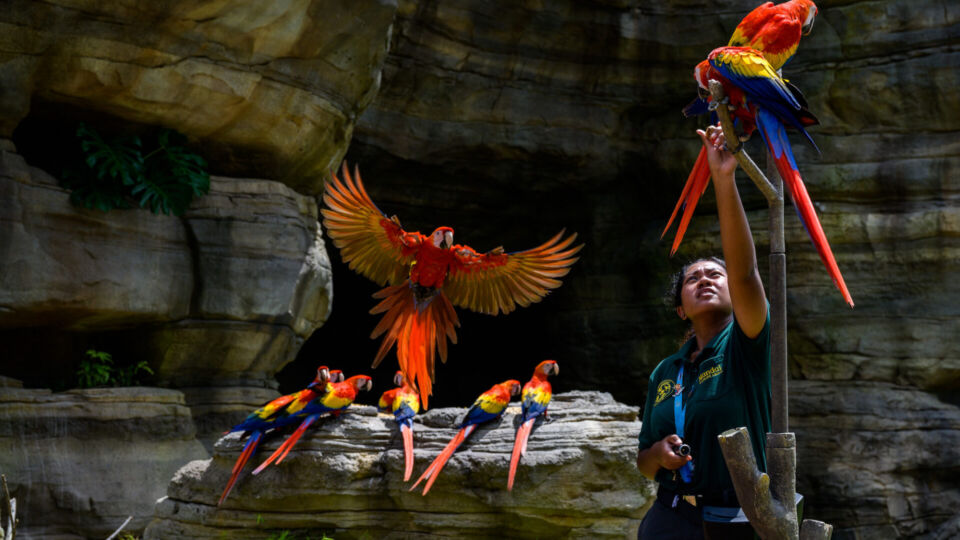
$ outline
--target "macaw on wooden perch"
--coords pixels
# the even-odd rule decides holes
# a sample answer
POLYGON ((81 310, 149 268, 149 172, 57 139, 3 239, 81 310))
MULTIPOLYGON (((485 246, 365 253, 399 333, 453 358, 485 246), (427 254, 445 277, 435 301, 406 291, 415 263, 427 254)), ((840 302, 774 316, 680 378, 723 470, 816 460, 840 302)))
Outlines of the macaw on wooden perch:
POLYGON ((545 360, 536 367, 532 377, 523 387, 521 396, 522 404, 521 423, 517 431, 510 464, 507 488, 512 491, 516 471, 521 455, 526 455, 527 441, 537 417, 541 415, 546 415, 548 406, 552 397, 552 387, 548 380, 548 375, 559 375, 559 368, 557 362, 553 360, 545 360))
POLYGON ((428 479, 422 494, 426 496, 442 469, 453 454, 470 434, 475 430, 478 424, 499 419, 507 407, 512 397, 520 394, 521 386, 518 380, 507 380, 492 387, 477 398, 460 424, 458 432, 424 472, 410 489, 412 492, 424 479, 428 479))
POLYGON ((385 391, 380 398, 378 405, 378 410, 393 414, 403 439, 405 463, 404 481, 408 481, 412 473, 414 463, 413 442, 413 417, 420 411, 420 403, 419 394, 406 381, 402 371, 395 373, 394 382, 397 388, 385 391))
POLYGON ((327 392, 322 396, 315 398, 306 405, 297 417, 303 419, 300 425, 275 452, 253 471, 254 476, 258 474, 275 461, 278 465, 284 459, 306 430, 321 416, 325 414, 339 415, 354 402, 360 390, 370 390, 372 386, 372 379, 365 375, 357 375, 337 383, 329 383, 327 392))
POLYGON ((221 505, 232 490, 243 468, 256 449, 262 437, 266 431, 291 424, 297 420, 297 413, 303 410, 309 402, 326 391, 326 387, 331 379, 331 371, 325 366, 319 366, 315 379, 303 390, 276 398, 254 411, 242 422, 231 428, 227 433, 242 431, 249 437, 232 470, 231 476, 216 506, 221 505))
MULTIPOLYGON (((816 5, 809 0, 791 0, 777 5, 770 2, 760 5, 745 16, 735 29, 727 46, 748 46, 760 52, 777 71, 792 58, 798 47, 801 37, 811 32, 818 11, 816 5)), ((710 175, 705 148, 701 148, 694 166, 689 175, 680 197, 661 236, 663 238, 680 209, 684 209, 671 249, 671 257, 677 251, 699 199, 709 185, 710 175)), ((709 93, 709 79, 717 79, 716 71, 711 68, 708 60, 703 60, 695 69, 694 76, 697 81, 700 97, 682 110, 686 117, 708 113, 709 93)), ((741 140, 745 142, 754 131, 753 113, 750 109, 731 106, 731 113, 743 134, 741 140)), ((808 126, 818 124, 816 118, 806 110, 806 104, 800 92, 794 86, 789 85, 796 99, 801 101, 808 118, 803 125, 808 126)), ((726 95, 730 104, 743 103, 742 92, 733 89, 732 85, 724 85, 725 89, 735 93, 726 95)))
POLYGON ((435 355, 438 348, 441 360, 446 362, 448 338, 455 345, 458 320, 453 305, 491 315, 511 313, 518 305, 525 307, 540 300, 563 283, 559 280, 568 273, 582 245, 571 247, 577 234, 565 237, 562 231, 540 246, 524 251, 508 253, 499 247, 481 255, 469 246, 453 244, 453 228, 440 226, 430 235, 404 231, 396 215, 388 219, 367 195, 356 167, 352 178, 345 163, 342 182, 334 173, 325 190, 324 227, 350 268, 379 284, 388 286, 372 295, 381 301, 371 310, 372 314, 385 313, 370 338, 385 335, 373 363, 376 368, 396 342, 399 365, 408 383, 419 391, 423 407, 427 408, 432 389, 435 355))
POLYGON ((786 83, 758 51, 743 47, 721 47, 711 52, 708 58, 712 67, 727 80, 726 92, 735 88, 743 91, 743 101, 739 106, 755 111, 754 118, 756 130, 765 144, 791 196, 798 215, 828 272, 847 303, 853 308, 854 303, 841 274, 831 249, 799 172, 786 131, 787 124, 797 129, 813 144, 812 140, 804 128, 803 120, 796 115, 803 108, 786 83))

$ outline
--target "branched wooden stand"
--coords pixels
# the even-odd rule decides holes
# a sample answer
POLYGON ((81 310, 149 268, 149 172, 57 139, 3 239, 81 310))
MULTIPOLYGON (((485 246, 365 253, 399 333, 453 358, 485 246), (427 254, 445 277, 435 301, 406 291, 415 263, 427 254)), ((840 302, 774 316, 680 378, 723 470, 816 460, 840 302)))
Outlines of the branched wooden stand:
POLYGON ((2 487, 2 499, 0 499, 0 539, 5 540, 14 540, 17 521, 16 514, 16 499, 11 497, 9 491, 6 480, 5 475, 0 475, 0 487, 2 487))
POLYGON ((737 496, 745 514, 760 537, 766 540, 782 539, 829 540, 832 534, 832 526, 816 520, 803 520, 803 528, 799 528, 795 501, 796 443, 794 434, 788 431, 787 387, 786 294, 785 246, 783 222, 784 203, 782 182, 774 167, 768 171, 775 184, 768 180, 743 149, 733 125, 721 85, 716 81, 710 80, 710 91, 724 134, 728 149, 734 154, 740 166, 765 196, 769 207, 770 249, 771 369, 772 391, 772 433, 766 433, 767 473, 759 472, 749 436, 745 427, 729 430, 718 436, 720 446, 732 478, 737 496))

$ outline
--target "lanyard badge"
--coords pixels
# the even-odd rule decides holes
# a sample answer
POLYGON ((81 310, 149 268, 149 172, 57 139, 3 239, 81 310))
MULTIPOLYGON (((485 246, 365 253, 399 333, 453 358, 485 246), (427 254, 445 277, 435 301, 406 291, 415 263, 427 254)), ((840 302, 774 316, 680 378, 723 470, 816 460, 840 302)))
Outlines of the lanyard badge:
MULTIPOLYGON (((685 410, 686 406, 683 402, 682 389, 683 371, 684 367, 682 363, 677 375, 677 380, 674 393, 674 406, 676 433, 682 440, 684 436, 685 410)), ((684 483, 690 483, 692 479, 693 469, 693 460, 687 462, 679 469, 679 473, 684 483)))

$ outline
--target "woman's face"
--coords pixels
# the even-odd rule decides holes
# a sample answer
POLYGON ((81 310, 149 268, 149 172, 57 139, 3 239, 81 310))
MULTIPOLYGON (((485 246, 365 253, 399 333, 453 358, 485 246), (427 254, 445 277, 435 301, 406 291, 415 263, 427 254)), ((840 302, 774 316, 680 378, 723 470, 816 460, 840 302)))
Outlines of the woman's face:
POLYGON ((716 262, 706 260, 695 262, 686 269, 683 279, 681 291, 681 305, 678 309, 678 314, 683 318, 693 319, 706 312, 721 310, 728 314, 733 310, 728 287, 726 269, 716 262))

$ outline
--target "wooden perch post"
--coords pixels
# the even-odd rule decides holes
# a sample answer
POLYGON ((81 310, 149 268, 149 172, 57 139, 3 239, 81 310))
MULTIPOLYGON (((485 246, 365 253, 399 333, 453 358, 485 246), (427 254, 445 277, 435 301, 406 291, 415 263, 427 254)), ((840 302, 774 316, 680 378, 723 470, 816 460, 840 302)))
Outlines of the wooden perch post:
POLYGON ((796 461, 796 443, 794 434, 788 432, 788 413, 786 317, 786 264, 783 219, 784 203, 782 182, 774 167, 770 167, 770 175, 774 182, 767 179, 743 149, 732 122, 721 85, 716 80, 710 80, 709 88, 724 134, 728 150, 733 153, 741 167, 765 196, 769 207, 770 267, 769 289, 771 317, 771 355, 772 433, 766 434, 767 473, 759 472, 748 432, 744 427, 726 431, 717 437, 732 478, 737 496, 742 508, 758 535, 765 540, 782 539, 798 540, 802 534, 803 540, 828 540, 832 534, 832 526, 818 521, 804 519, 802 532, 798 526, 795 483, 796 461))
POLYGON ((16 515, 16 498, 11 498, 5 476, 0 474, 0 484, 2 484, 2 499, 0 499, 0 532, 2 540, 14 540, 17 522, 16 515))

